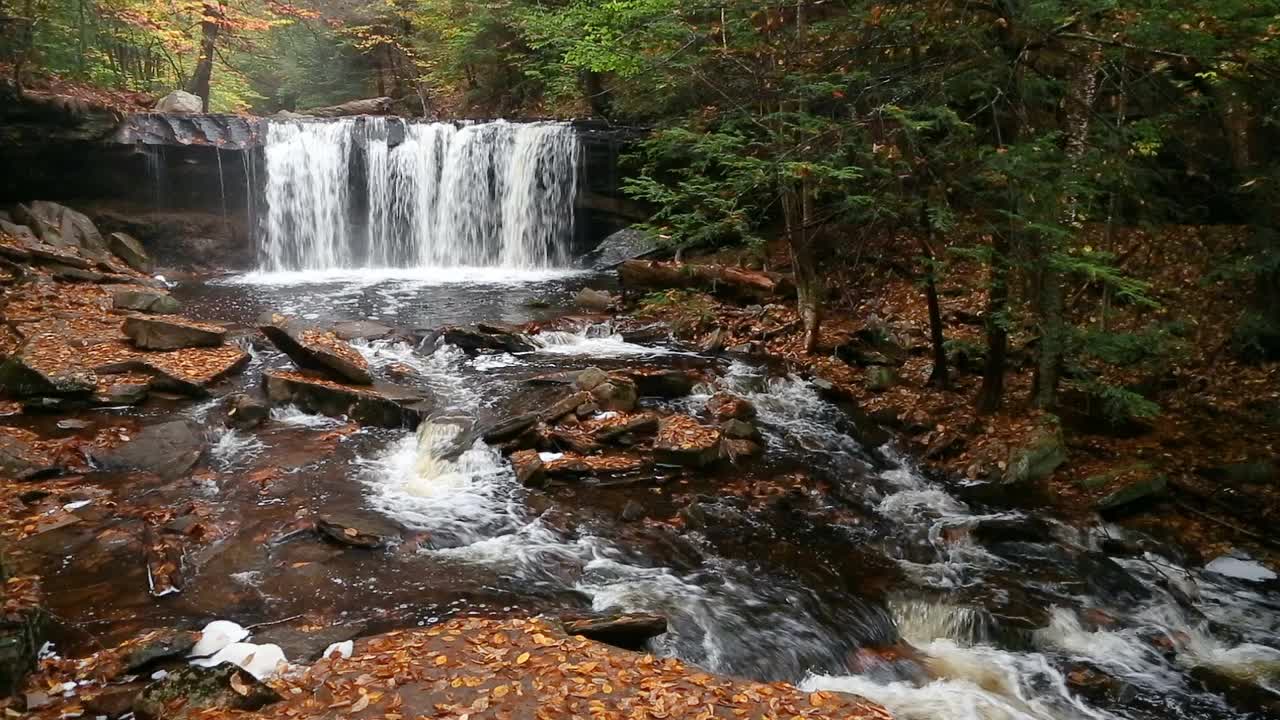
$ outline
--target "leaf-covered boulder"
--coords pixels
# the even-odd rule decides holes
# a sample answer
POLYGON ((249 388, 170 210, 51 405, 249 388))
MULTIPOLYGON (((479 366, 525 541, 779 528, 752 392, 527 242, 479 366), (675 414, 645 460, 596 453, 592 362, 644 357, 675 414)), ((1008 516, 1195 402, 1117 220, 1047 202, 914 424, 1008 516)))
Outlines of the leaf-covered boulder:
POLYGON ((719 428, 700 424, 697 420, 687 415, 671 415, 661 419, 654 441, 654 449, 659 462, 696 467, 705 466, 715 462, 720 456, 721 432, 719 428))
POLYGON ((49 332, 33 337, 0 365, 0 389, 10 396, 21 397, 52 395, 87 395, 95 390, 97 383, 96 375, 80 363, 82 353, 68 344, 63 337, 49 332))
POLYGON ((136 347, 149 350, 172 350, 201 347, 215 347, 223 344, 226 334, 226 329, 219 326, 192 320, 178 316, 167 315, 165 316, 134 316, 126 319, 123 328, 124 334, 131 339, 136 347))
POLYGON ((274 345, 288 356, 300 369, 324 372, 337 380, 362 385, 373 384, 373 377, 367 360, 349 344, 338 337, 333 331, 325 330, 311 324, 275 313, 268 313, 259 319, 259 328, 274 345))
POLYGON ((200 716, 205 711, 256 711, 283 698, 274 690, 234 664, 224 663, 211 668, 188 666, 175 671, 145 688, 134 702, 134 711, 141 720, 177 720, 200 716))

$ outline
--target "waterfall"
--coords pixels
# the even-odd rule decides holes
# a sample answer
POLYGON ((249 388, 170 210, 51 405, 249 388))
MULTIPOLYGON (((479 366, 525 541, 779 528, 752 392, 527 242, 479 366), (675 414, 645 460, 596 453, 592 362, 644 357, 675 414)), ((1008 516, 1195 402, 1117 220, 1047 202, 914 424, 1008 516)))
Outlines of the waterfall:
POLYGON ((265 154, 267 215, 260 247, 259 266, 265 271, 478 266, 523 269, 555 267, 567 263, 573 228, 579 153, 576 135, 568 124, 488 122, 457 126, 445 123, 405 123, 397 119, 368 117, 330 121, 273 121, 269 127, 265 154))

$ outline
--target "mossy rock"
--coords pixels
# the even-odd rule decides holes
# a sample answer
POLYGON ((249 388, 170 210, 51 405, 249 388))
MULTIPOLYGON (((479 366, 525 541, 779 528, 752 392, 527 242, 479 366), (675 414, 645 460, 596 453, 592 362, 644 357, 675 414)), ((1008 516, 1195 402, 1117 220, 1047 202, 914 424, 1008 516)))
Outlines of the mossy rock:
POLYGON ((214 709, 255 711, 282 698, 277 692, 237 666, 229 663, 224 663, 212 668, 189 666, 173 672, 164 678, 146 687, 139 695, 134 705, 134 711, 141 720, 175 720, 188 717, 202 710, 214 709))
POLYGON ((866 375, 866 386, 869 391, 876 392, 883 392, 893 387, 898 381, 897 373, 892 368, 884 366, 872 366, 868 368, 866 375))
POLYGON ((1131 509, 1142 501, 1152 499, 1163 494, 1168 484, 1167 478, 1163 474, 1127 483, 1098 502, 1095 507, 1101 512, 1113 513, 1122 509, 1131 509))
POLYGON ((1067 460, 1067 451, 1060 432, 1047 432, 1042 434, 1026 446, 1014 449, 1010 454, 1004 480, 1008 483, 1038 482, 1046 479, 1067 460))

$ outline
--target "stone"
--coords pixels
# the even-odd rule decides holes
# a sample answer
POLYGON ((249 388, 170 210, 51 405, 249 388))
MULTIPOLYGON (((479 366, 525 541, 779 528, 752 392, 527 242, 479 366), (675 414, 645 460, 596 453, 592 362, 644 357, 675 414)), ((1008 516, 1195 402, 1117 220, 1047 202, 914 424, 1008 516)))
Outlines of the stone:
POLYGON ((735 463, 741 458, 755 457, 763 454, 763 447, 758 443, 748 439, 722 438, 720 446, 720 457, 735 463))
POLYGON ((445 341, 472 355, 485 351, 520 353, 533 351, 537 347, 524 333, 512 327, 488 323, 480 323, 474 326, 446 326, 440 329, 439 336, 445 341))
POLYGON ((655 413, 647 412, 626 418, 620 422, 607 424, 596 431, 595 436, 600 442, 616 442, 621 443, 631 436, 646 434, 651 434, 657 431, 660 423, 659 418, 655 413))
POLYGON ((592 253, 595 257, 593 264, 593 270, 608 270, 627 260, 636 259, 653 253, 659 249, 659 241, 656 237, 642 230, 633 228, 625 228, 606 237, 592 253))
POLYGON ((731 393, 722 391, 716 393, 709 398, 706 403, 707 410, 716 420, 721 422, 732 419, 745 420, 752 420, 757 414, 756 408, 747 400, 731 393))
POLYGON ((183 720, 201 715, 201 711, 213 710, 226 711, 256 711, 283 698, 274 690, 237 666, 230 663, 222 663, 214 667, 207 668, 190 665, 173 671, 162 679, 147 686, 138 696, 133 706, 139 720, 183 720))
POLYGON ((139 694, 147 685, 142 682, 133 682, 120 685, 112 685, 106 686, 93 693, 82 691, 80 693, 85 710, 94 717, 103 717, 113 720, 126 716, 133 712, 134 704, 139 694))
POLYGON ((1130 509, 1138 503, 1162 495, 1166 489, 1168 484, 1167 478, 1161 474, 1157 476, 1138 480, 1128 483, 1098 501, 1095 506, 1098 511, 1106 513, 1114 513, 1121 509, 1130 509))
POLYGON ((195 466, 206 450, 207 442, 201 428, 189 420, 173 420, 144 427, 129 440, 118 446, 109 448, 95 448, 89 451, 89 455, 94 464, 101 469, 113 471, 140 471, 152 473, 166 479, 174 479, 184 475, 195 466))
POLYGON ((108 245, 94 223, 85 215, 63 205, 47 201, 36 201, 26 205, 17 206, 19 220, 26 224, 46 243, 57 246, 79 248, 96 257, 103 257, 109 252, 108 245))
POLYGON ((603 312, 610 310, 614 303, 614 299, 613 295, 605 291, 600 291, 589 288, 584 288, 577 293, 574 299, 575 305, 584 309, 603 312))
POLYGON ((1011 450, 1007 464, 1004 481, 1010 483, 1038 482, 1047 478, 1067 459, 1066 447, 1059 432, 1043 432, 1026 446, 1011 450))
POLYGON ((149 665, 157 661, 187 654, 195 645, 199 638, 199 634, 194 632, 169 629, 162 629, 149 632, 129 643, 127 652, 121 657, 126 671, 130 673, 137 673, 149 665))
POLYGON ((225 422, 226 426, 239 430, 247 430, 255 428, 266 422, 270 416, 270 408, 265 401, 257 397, 243 393, 237 393, 227 397, 225 404, 227 411, 225 422))
POLYGON ((119 310, 125 310, 156 314, 171 315, 181 311, 181 304, 167 293, 155 290, 119 290, 114 292, 112 298, 113 308, 119 310))
POLYGON ((157 102, 153 109, 157 112, 162 113, 189 114, 203 112, 203 100, 198 96, 182 90, 174 90, 166 95, 157 102))
POLYGON ((225 328, 176 316, 133 316, 126 319, 123 328, 125 335, 129 337, 137 348, 152 350, 172 350, 201 347, 215 347, 223 344, 226 334, 225 328))
POLYGON ((621 511, 619 517, 624 522, 635 522, 644 518, 646 513, 645 509, 640 503, 635 500, 628 500, 621 511))
POLYGON ((628 650, 639 651, 645 649, 649 640, 667 632, 668 624, 666 618, 660 615, 641 613, 624 613, 571 618, 564 618, 560 621, 566 633, 570 635, 579 635, 595 641, 628 650))
POLYGON ((90 282, 96 282, 103 277, 102 274, 87 270, 93 265, 92 261, 79 255, 74 248, 58 247, 43 243, 39 243, 25 248, 31 258, 48 264, 55 277, 72 280, 84 280, 90 282))
POLYGON ((144 373, 151 376, 150 389, 200 396, 206 394, 210 386, 243 368, 250 360, 249 355, 234 344, 217 347, 188 348, 179 350, 139 352, 127 343, 121 342, 116 344, 104 343, 92 349, 96 359, 95 370, 102 373, 144 373))
POLYGON ((388 383, 377 383, 367 386, 347 385, 294 372, 271 370, 263 373, 263 381, 268 401, 273 405, 293 404, 305 412, 341 418, 346 417, 363 424, 387 427, 415 427, 430 413, 431 405, 426 396, 418 390, 388 383))
POLYGON ((576 412, 577 407, 592 401, 592 395, 584 391, 579 391, 563 398, 554 403, 539 414, 539 419, 544 422, 553 423, 565 416, 576 412))
POLYGON ((638 395, 635 384, 627 378, 612 376, 608 382, 602 383, 591 390, 590 396, 600 408, 605 411, 629 412, 637 407, 638 395))
POLYGON ((320 371, 332 376, 336 380, 362 385, 373 384, 373 378, 368 362, 362 355, 331 331, 326 331, 307 323, 292 319, 276 313, 268 313, 259 319, 259 328, 274 345, 287 355, 300 369, 320 371))
POLYGON ((580 419, 588 418, 600 412, 599 406, 593 401, 578 406, 574 412, 576 417, 580 419))
POLYGON ((99 283, 108 281, 108 276, 103 273, 78 267, 59 264, 50 264, 48 267, 54 279, 75 282, 99 283))
POLYGON ((544 464, 538 451, 532 449, 515 451, 510 458, 517 480, 526 487, 538 487, 544 482, 544 464))
POLYGON ((21 439, 8 434, 0 434, 0 475, 22 481, 39 479, 50 476, 61 474, 63 468, 55 463, 51 457, 21 439))
POLYGON ((107 241, 109 250, 131 268, 139 272, 148 274, 152 272, 155 265, 138 239, 124 232, 113 232, 108 236, 107 241))
POLYGON ((660 368, 634 368, 620 372, 630 378, 636 386, 638 394, 643 397, 656 397, 671 399, 687 396, 697 383, 698 378, 694 373, 684 370, 660 368))
POLYGON ((876 365, 868 368, 866 372, 866 388, 872 392, 883 392, 891 388, 896 385, 898 380, 896 371, 890 367, 876 365))
POLYGON ((491 444, 499 443, 514 439, 537 424, 539 420, 539 413, 529 413, 502 420, 482 433, 482 437, 485 442, 491 444))
POLYGON ((359 320, 336 323, 332 328, 333 333, 341 340, 349 342, 353 340, 385 338, 394 332, 394 328, 371 320, 359 320))
POLYGON ((658 462, 695 467, 702 467, 713 463, 720 458, 720 445, 722 437, 719 428, 701 425, 697 420, 687 415, 671 415, 661 419, 654 442, 654 448, 658 462))
POLYGON ((344 521, 330 518, 321 518, 316 521, 316 529, 319 534, 326 539, 337 544, 364 549, 379 549, 388 545, 391 539, 389 536, 372 532, 344 521))
POLYGON ((760 430, 753 424, 744 420, 735 418, 730 418, 722 423, 720 427, 723 434, 726 438, 749 440, 759 442, 761 438, 760 430))
POLYGON ((135 405, 144 401, 149 393, 151 383, 129 382, 121 382, 107 385, 94 395, 94 402, 99 405, 108 406, 118 406, 135 405))
POLYGON ((580 390, 590 391, 609 380, 608 374, 596 367, 588 367, 577 374, 573 384, 580 390))
POLYGON ((78 364, 81 352, 67 344, 65 338, 56 334, 47 333, 33 336, 0 365, 0 389, 14 397, 46 396, 51 395, 86 395, 93 392, 97 385, 97 378, 94 372, 78 364))

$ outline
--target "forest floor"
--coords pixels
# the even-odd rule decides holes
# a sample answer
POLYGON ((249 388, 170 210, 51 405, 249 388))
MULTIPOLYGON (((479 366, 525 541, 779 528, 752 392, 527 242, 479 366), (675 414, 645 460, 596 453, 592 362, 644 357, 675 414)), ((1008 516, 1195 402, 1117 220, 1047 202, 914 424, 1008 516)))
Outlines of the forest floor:
MULTIPOLYGON (((1014 305, 1004 402, 998 412, 984 416, 975 411, 985 340, 986 276, 980 263, 953 260, 940 278, 939 291, 950 365, 950 386, 942 390, 928 384, 933 365, 924 290, 918 276, 918 243, 905 236, 846 243, 845 256, 828 265, 828 300, 817 353, 804 355, 794 305, 777 302, 754 312, 682 289, 643 297, 632 311, 639 319, 663 319, 687 340, 731 347, 751 342, 752 352, 784 359, 801 373, 829 380, 873 419, 896 431, 923 466, 953 477, 974 480, 1002 479, 1015 454, 1045 436, 1062 437, 1068 457, 1042 484, 1007 492, 1051 508, 1062 519, 1087 522, 1117 491, 1165 487, 1164 491, 1106 513, 1106 517, 1197 551, 1204 562, 1235 547, 1277 566, 1280 546, 1270 530, 1280 514, 1277 450, 1280 446, 1280 365, 1242 363, 1231 351, 1231 334, 1246 307, 1248 286, 1221 270, 1233 251, 1243 248, 1245 228, 1173 226, 1149 232, 1134 229, 1116 234, 1123 270, 1149 285, 1155 306, 1113 304, 1106 316, 1106 329, 1135 342, 1124 350, 1128 364, 1089 363, 1088 368, 1109 384, 1138 388, 1160 407, 1156 416, 1138 421, 1113 422, 1068 381, 1064 384, 1063 409, 1054 417, 1030 406, 1037 335, 1032 308, 1014 305)), ((774 244, 763 251, 723 251, 690 261, 790 269, 785 248, 774 244)), ((1068 302, 1076 328, 1099 328, 1103 311, 1100 288, 1087 287, 1068 302)))

